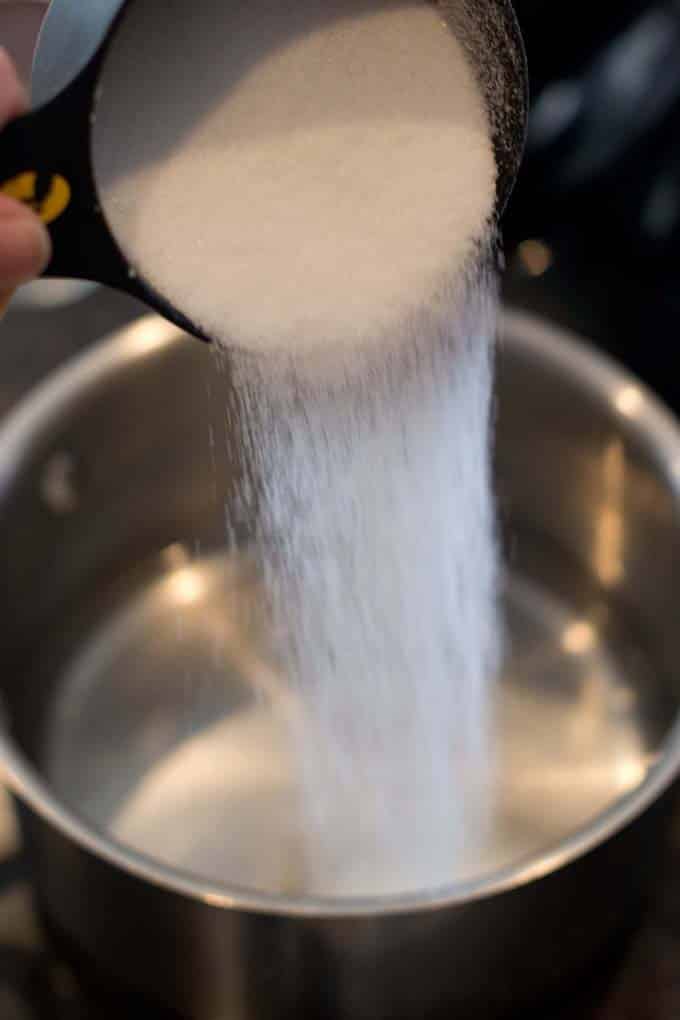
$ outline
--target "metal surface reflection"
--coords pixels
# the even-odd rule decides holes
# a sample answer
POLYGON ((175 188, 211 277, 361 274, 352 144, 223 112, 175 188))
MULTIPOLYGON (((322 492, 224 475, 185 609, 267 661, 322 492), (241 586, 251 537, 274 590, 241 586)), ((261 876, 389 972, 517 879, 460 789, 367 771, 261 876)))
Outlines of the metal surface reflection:
POLYGON ((615 438, 606 446, 602 459, 602 484, 603 492, 601 506, 596 520, 593 559, 598 578, 607 587, 612 587, 622 581, 624 576, 625 534, 625 502, 626 463, 624 445, 620 439, 615 438))
MULTIPOLYGON (((101 621, 62 672, 45 767, 57 796, 104 831, 163 862, 206 878, 271 891, 299 891, 303 843, 295 768, 286 728, 301 709, 269 658, 265 610, 247 563, 231 554, 182 565, 149 581, 132 601, 101 621)), ((597 622, 577 615, 537 581, 509 576, 505 597, 510 651, 500 689, 497 716, 500 752, 495 797, 497 808, 488 844, 452 863, 451 882, 473 879, 514 864, 562 840, 644 779, 650 750, 639 718, 649 683, 643 667, 637 675, 621 668, 612 635, 601 635, 597 622)))

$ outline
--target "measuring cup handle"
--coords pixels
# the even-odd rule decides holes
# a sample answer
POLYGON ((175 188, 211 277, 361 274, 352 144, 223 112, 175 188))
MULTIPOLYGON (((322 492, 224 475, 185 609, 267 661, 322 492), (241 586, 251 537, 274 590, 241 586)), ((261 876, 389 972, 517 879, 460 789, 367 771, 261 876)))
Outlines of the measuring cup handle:
POLYGON ((44 137, 46 124, 37 113, 29 113, 10 122, 0 133, 0 191, 32 208, 48 226, 59 218, 67 209, 71 200, 72 189, 68 178, 54 171, 53 165, 42 154, 50 149, 50 139, 44 137))
POLYGON ((90 148, 93 97, 97 79, 97 62, 93 61, 65 89, 45 105, 10 122, 0 133, 0 191, 32 207, 47 226, 52 240, 52 258, 45 271, 46 276, 79 278, 129 289, 127 263, 118 249, 100 209, 95 183, 90 148))

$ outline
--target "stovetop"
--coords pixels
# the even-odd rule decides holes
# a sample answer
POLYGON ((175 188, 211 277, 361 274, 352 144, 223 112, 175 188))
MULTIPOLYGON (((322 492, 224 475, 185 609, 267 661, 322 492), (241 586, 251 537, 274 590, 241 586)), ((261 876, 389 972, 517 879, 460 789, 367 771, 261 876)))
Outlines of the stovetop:
POLYGON ((0 796, 0 1018, 7 1020, 99 1020, 91 1004, 86 1001, 73 975, 50 948, 42 932, 34 910, 31 896, 30 873, 21 849, 10 800, 3 792, 0 796))

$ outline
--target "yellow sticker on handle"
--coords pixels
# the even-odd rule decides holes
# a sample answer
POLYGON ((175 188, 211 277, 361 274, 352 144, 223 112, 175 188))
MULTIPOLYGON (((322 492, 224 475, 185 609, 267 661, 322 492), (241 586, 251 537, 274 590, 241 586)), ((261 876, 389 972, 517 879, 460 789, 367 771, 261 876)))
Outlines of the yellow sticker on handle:
POLYGON ((67 180, 59 174, 52 175, 47 192, 38 199, 36 195, 36 189, 38 174, 34 171, 25 171, 6 181, 0 185, 0 191, 12 198, 18 200, 31 207, 46 225, 58 218, 68 206, 71 198, 71 189, 67 180))

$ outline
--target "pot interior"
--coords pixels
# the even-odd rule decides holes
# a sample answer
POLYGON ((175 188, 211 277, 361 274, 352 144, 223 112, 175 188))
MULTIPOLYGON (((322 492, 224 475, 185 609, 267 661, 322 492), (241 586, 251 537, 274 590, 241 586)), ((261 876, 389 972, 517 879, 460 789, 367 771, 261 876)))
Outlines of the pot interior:
MULTIPOLYGON (((294 823, 296 791, 281 734, 255 711, 263 685, 276 683, 267 663, 267 638, 255 574, 248 559, 249 522, 239 518, 240 454, 238 405, 226 367, 217 372, 212 352, 151 316, 65 369, 0 437, 0 519, 7 552, 0 567, 3 629, 0 650, 2 690, 10 733, 58 800, 87 824, 156 859, 202 878, 263 891, 298 890, 299 834, 294 823)), ((680 515, 669 457, 680 443, 637 385, 535 322, 510 315, 500 356, 497 474, 507 567, 504 595, 509 647, 498 698, 500 756, 498 811, 486 854, 452 865, 451 883, 479 878, 550 850, 642 784, 654 762, 677 751, 668 735, 677 715, 679 692, 675 673, 680 641, 674 618, 674 580, 680 569, 680 515)))

